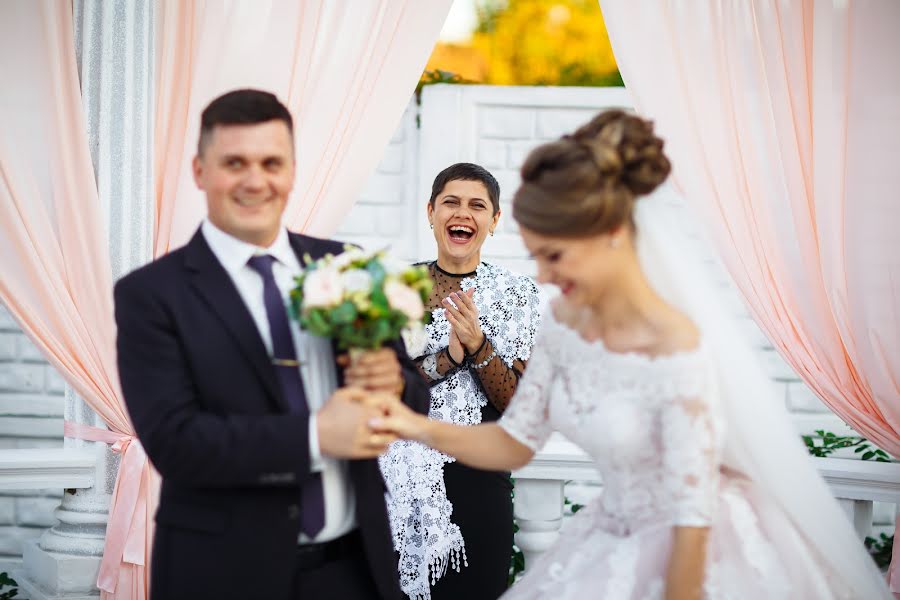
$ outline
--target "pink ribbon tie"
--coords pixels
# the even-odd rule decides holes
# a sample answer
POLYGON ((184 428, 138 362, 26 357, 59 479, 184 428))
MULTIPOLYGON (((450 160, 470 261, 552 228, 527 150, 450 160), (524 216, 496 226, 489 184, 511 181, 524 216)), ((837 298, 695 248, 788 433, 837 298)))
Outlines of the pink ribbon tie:
POLYGON ((121 562, 143 566, 145 562, 145 552, 147 537, 148 509, 146 499, 144 473, 149 467, 146 454, 138 440, 134 436, 67 421, 64 424, 64 436, 68 437, 111 444, 113 451, 121 455, 119 471, 110 505, 105 544, 97 584, 100 589, 114 594, 118 583, 121 562))

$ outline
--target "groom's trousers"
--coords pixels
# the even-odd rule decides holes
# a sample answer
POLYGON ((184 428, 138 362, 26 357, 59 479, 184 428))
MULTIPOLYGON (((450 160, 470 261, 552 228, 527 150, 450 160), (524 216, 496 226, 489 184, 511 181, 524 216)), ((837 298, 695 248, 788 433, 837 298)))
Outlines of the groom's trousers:
POLYGON ((294 600, 381 600, 365 559, 361 538, 358 528, 337 539, 328 542, 298 546, 295 563, 294 586, 294 600))

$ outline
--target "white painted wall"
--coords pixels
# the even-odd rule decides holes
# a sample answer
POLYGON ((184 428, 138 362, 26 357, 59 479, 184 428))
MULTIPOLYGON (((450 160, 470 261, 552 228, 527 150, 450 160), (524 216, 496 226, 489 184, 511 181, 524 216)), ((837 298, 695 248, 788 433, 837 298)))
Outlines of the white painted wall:
MULTIPOLYGON (((64 406, 64 384, 62 379, 21 331, 4 306, 0 303, 0 449, 55 447, 62 447, 62 421, 64 406)), ((60 504, 61 490, 0 490, 0 572, 9 571, 20 561, 23 541, 37 538, 47 528, 54 524, 53 510, 60 504)))

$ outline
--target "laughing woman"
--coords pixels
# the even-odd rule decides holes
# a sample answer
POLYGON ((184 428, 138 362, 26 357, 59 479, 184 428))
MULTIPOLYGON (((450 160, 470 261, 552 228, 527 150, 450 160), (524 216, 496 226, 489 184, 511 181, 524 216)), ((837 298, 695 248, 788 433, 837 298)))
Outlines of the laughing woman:
MULTIPOLYGON (((427 265, 436 285, 427 306, 434 317, 426 329, 427 345, 415 353, 421 374, 431 386, 431 418, 467 426, 498 419, 510 401, 529 356, 540 320, 539 290, 530 278, 515 274, 502 267, 481 261, 481 248, 487 236, 493 234, 500 217, 498 182, 488 171, 477 165, 459 162, 440 172, 434 181, 427 211, 437 244, 437 260, 427 265)), ((388 505, 399 559, 402 589, 413 599, 495 600, 505 590, 513 535, 510 473, 481 471, 457 463, 451 458, 417 443, 404 441, 396 443, 380 460, 390 494, 388 505)))

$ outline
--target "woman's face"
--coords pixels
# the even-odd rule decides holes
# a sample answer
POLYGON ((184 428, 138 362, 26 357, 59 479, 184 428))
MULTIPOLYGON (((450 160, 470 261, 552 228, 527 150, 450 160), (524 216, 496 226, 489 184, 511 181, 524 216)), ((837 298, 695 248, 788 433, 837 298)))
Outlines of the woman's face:
POLYGON ((558 287, 567 300, 574 305, 588 306, 594 303, 597 299, 602 297, 611 278, 621 268, 625 244, 624 231, 596 235, 580 238, 557 237, 544 235, 520 226, 520 232, 524 243, 537 264, 538 270, 537 280, 542 284, 549 283, 558 287))
POLYGON ((443 262, 475 268, 480 260, 480 251, 487 235, 496 227, 500 213, 493 214, 493 207, 486 187, 481 181, 454 180, 448 182, 437 196, 432 206, 430 202, 427 208, 429 220, 433 226, 433 230, 438 249, 438 258, 443 262))

